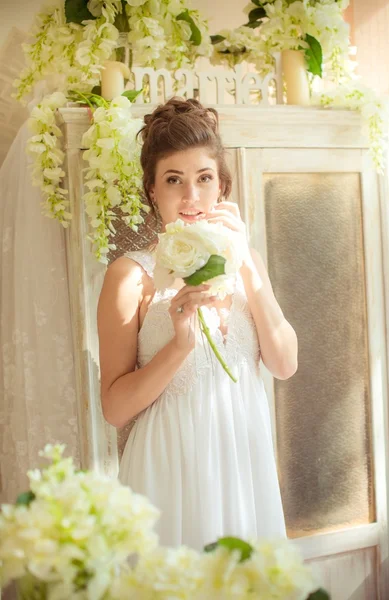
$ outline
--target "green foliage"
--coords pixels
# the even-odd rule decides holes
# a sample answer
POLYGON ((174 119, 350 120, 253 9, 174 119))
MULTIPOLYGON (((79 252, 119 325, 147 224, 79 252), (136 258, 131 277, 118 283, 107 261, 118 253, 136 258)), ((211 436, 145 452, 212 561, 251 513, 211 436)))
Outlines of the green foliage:
POLYGON ((22 505, 29 506, 30 503, 34 500, 36 496, 35 495, 32 491, 26 491, 28 492, 21 493, 17 498, 15 504, 19 506, 22 505))
POLYGON ((176 18, 178 20, 184 20, 190 25, 192 34, 190 40, 194 45, 198 46, 201 44, 202 38, 201 33, 199 29, 195 23, 188 10, 185 10, 185 11, 179 14, 176 18))
POLYGON ((259 7, 250 11, 249 16, 249 22, 252 22, 260 20, 266 17, 266 12, 264 8, 263 7, 259 7))
POLYGON ((307 600, 330 600, 330 596, 329 595, 326 591, 321 588, 316 591, 310 594, 307 600))
POLYGON ((134 101, 142 92, 142 90, 127 90, 122 93, 123 96, 127 97, 130 102, 134 102, 134 101))
MULTIPOLYGON (((244 562, 244 561, 249 559, 254 549, 251 545, 244 541, 239 538, 233 537, 225 537, 217 539, 217 542, 212 543, 205 546, 204 551, 206 552, 210 552, 214 551, 218 547, 224 547, 231 551, 238 550, 240 553, 240 562, 244 562)), ((320 598, 313 600, 321 600, 320 598)))
POLYGON ((186 284, 194 286, 200 285, 204 282, 217 276, 225 273, 225 266, 226 260, 224 257, 216 255, 211 255, 207 263, 200 269, 190 276, 185 278, 184 280, 186 284))
POLYGON ((85 20, 94 20, 95 18, 90 12, 87 7, 88 0, 65 0, 65 10, 66 20, 69 24, 69 22, 80 24, 85 20))
POLYGON ((320 43, 317 39, 307 33, 304 40, 308 43, 309 47, 304 49, 305 51, 305 55, 308 65, 308 70, 314 75, 322 76, 322 69, 323 55, 322 48, 320 43))
POLYGON ((217 44, 225 40, 226 39, 224 36, 220 35, 211 35, 210 37, 213 45, 217 44))

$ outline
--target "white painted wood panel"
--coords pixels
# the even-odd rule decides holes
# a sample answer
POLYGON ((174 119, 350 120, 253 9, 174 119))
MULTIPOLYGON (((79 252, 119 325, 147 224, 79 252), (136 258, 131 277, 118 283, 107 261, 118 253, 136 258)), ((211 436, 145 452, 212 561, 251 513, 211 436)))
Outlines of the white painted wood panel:
MULTIPOLYGON (((271 108, 263 108, 242 106, 216 106, 219 115, 224 144, 229 148, 240 147, 315 148, 367 148, 367 141, 362 132, 360 115, 352 111, 319 109, 294 106, 283 106, 279 105, 271 108)), ((87 128, 89 124, 89 118, 87 108, 61 108, 59 112, 61 119, 72 125, 67 134, 65 142, 68 148, 80 148, 82 134, 87 128)), ((133 110, 134 117, 142 117, 153 110, 153 105, 134 105, 133 110)))
MULTIPOLYGON (((331 600, 379 600, 379 595, 377 587, 376 566, 376 556, 377 552, 376 548, 369 548, 355 551, 346 554, 340 554, 331 557, 313 561, 310 563, 321 581, 324 588, 331 591, 331 600)), ((388 596, 381 596, 381 600, 386 600, 388 596)))
POLYGON ((66 152, 66 183, 68 187, 71 210, 73 217, 71 225, 66 231, 66 244, 70 298, 70 308, 73 327, 73 341, 75 361, 75 373, 79 419, 79 429, 81 433, 80 448, 81 464, 83 468, 91 468, 115 475, 117 471, 117 447, 115 430, 105 422, 102 413, 100 399, 98 343, 96 320, 97 303, 105 271, 105 266, 97 262, 92 253, 91 244, 86 240, 87 228, 86 216, 81 199, 83 192, 82 169, 86 167, 82 160, 82 153, 78 148, 72 148, 66 152))

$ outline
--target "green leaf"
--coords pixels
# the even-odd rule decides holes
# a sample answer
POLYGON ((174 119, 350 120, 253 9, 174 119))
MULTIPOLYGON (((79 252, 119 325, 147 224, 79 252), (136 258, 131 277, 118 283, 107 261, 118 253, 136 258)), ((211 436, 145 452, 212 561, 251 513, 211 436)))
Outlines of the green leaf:
POLYGON ((30 503, 34 500, 36 496, 35 495, 32 491, 26 491, 28 492, 21 493, 17 498, 15 504, 19 506, 22 505, 29 506, 30 503))
POLYGON ((204 551, 207 553, 213 552, 218 546, 218 542, 214 542, 209 544, 204 547, 204 551))
POLYGON ((190 24, 192 34, 190 40, 193 44, 197 46, 201 44, 202 38, 201 33, 190 14, 188 9, 179 14, 176 18, 178 20, 183 20, 190 24))
POLYGON ((330 600, 330 596, 329 595, 324 589, 321 588, 316 591, 310 594, 307 600, 330 600))
POLYGON ((92 94, 99 95, 101 96, 101 85, 97 85, 93 87, 91 91, 92 94))
POLYGON ((65 0, 65 8, 66 22, 71 22, 75 23, 80 24, 85 20, 95 20, 95 17, 88 11, 87 4, 88 0, 65 0))
POLYGON ((127 90, 122 93, 122 96, 124 96, 130 100, 130 102, 132 102, 141 94, 143 90, 127 90))
POLYGON ((114 25, 118 30, 120 32, 129 32, 130 28, 129 27, 128 17, 126 13, 125 6, 126 2, 125 4, 122 0, 121 7, 121 11, 117 13, 116 17, 115 18, 114 25))
POLYGON ((201 285, 204 282, 217 276, 225 273, 225 266, 226 260, 224 257, 217 255, 211 255, 207 263, 200 269, 190 276, 185 278, 184 280, 186 284, 193 286, 201 285))
POLYGON ((250 11, 249 16, 249 22, 253 22, 262 19, 266 17, 266 12, 263 7, 259 7, 250 11))
POLYGON ((312 36, 307 33, 304 39, 310 47, 305 49, 305 56, 308 63, 308 69, 312 74, 322 76, 322 65, 323 57, 322 48, 318 40, 312 36))
POLYGON ((258 7, 262 6, 262 4, 260 0, 251 0, 252 3, 258 7))
POLYGON ((212 44, 217 44, 225 40, 226 38, 224 36, 218 35, 212 35, 210 36, 212 44))
MULTIPOLYGON (((211 552, 215 550, 218 546, 226 547, 229 551, 237 550, 241 553, 240 562, 244 562, 244 561, 249 559, 254 549, 251 545, 244 541, 239 538, 233 537, 226 537, 222 538, 219 538, 218 541, 207 545, 204 549, 205 552, 211 552)), ((317 600, 322 600, 320 599, 314 599, 317 600)))
POLYGON ((247 23, 243 26, 254 29, 262 25, 262 21, 252 21, 247 23))

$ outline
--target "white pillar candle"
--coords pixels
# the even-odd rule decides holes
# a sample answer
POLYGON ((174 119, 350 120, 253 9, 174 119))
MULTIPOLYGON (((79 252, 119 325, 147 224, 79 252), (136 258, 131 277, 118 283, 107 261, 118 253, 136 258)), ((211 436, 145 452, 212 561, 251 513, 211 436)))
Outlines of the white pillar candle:
POLYGON ((300 105, 305 106, 310 104, 310 92, 304 53, 303 51, 295 50, 284 50, 281 54, 281 58, 283 78, 286 85, 286 90, 287 104, 300 105))
POLYGON ((104 66, 101 72, 101 94, 104 99, 111 100, 117 96, 120 96, 123 92, 125 88, 124 80, 129 78, 131 73, 129 67, 123 63, 118 61, 105 61, 104 66))

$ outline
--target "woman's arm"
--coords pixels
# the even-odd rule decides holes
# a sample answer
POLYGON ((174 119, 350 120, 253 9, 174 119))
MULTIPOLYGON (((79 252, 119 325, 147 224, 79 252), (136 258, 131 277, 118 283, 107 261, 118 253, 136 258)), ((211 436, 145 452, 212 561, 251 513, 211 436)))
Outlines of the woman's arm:
POLYGON ((296 333, 290 324, 285 318, 273 292, 272 286, 262 259, 257 251, 251 248, 250 255, 246 257, 240 272, 243 280, 250 309, 252 313, 257 330, 263 363, 276 379, 284 380, 289 378, 297 371, 298 361, 298 345, 296 333))
POLYGON ((212 305, 214 300, 205 294, 206 285, 196 287, 184 286, 173 299, 169 311, 175 331, 174 338, 160 350, 149 363, 140 369, 136 369, 139 322, 139 310, 145 296, 153 293, 154 289, 151 281, 140 266, 130 259, 123 257, 116 260, 107 270, 98 305, 98 327, 100 354, 101 398, 104 417, 112 426, 121 427, 153 403, 162 393, 195 345, 195 329, 193 325, 193 318, 198 306, 212 305), (182 308, 182 312, 177 312, 178 307, 182 308))
POLYGON ((135 370, 137 357, 137 341, 139 326, 139 310, 143 297, 143 290, 146 277, 140 266, 124 257, 116 260, 107 270, 98 305, 98 326, 100 357, 101 385, 101 398, 104 417, 112 426, 121 427, 153 403, 163 391, 189 353, 189 349, 179 347, 174 339, 158 352, 154 358, 142 369, 135 370))
POLYGON ((297 357, 298 351, 297 336, 291 325, 286 320, 276 299, 264 264, 258 252, 249 249, 246 234, 246 227, 241 218, 238 204, 231 202, 223 201, 216 206, 207 214, 207 220, 212 223, 221 223, 240 235, 241 247, 243 254, 243 264, 240 271, 242 276, 248 301, 255 323, 259 340, 263 362, 275 378, 282 379, 288 379, 297 371, 297 357))

